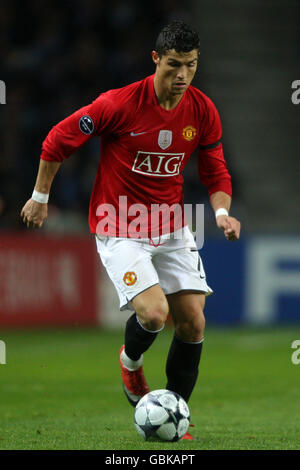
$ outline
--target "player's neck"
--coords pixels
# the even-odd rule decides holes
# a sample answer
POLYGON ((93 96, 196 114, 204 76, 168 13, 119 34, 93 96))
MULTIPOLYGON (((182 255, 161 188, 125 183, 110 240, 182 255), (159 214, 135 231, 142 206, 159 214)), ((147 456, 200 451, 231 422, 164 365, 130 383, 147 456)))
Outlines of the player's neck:
POLYGON ((179 94, 173 94, 168 90, 167 90, 156 76, 154 76, 154 88, 157 99, 159 104, 163 109, 167 110, 171 110, 175 108, 179 103, 183 97, 185 93, 179 94))

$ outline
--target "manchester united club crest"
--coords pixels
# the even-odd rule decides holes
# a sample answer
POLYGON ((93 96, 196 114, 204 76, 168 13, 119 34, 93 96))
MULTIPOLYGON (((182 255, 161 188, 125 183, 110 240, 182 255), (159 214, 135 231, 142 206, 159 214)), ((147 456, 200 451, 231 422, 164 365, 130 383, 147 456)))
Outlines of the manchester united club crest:
POLYGON ((126 272, 123 277, 123 279, 124 283, 128 286, 131 286, 135 284, 137 280, 137 274, 136 276, 135 272, 126 272))
POLYGON ((182 132, 183 137, 188 141, 189 141, 193 140, 196 136, 197 134, 197 130, 192 126, 188 126, 184 128, 182 132))
POLYGON ((158 144, 160 148, 164 150, 168 148, 172 143, 172 131, 168 130, 160 130, 158 138, 158 144))

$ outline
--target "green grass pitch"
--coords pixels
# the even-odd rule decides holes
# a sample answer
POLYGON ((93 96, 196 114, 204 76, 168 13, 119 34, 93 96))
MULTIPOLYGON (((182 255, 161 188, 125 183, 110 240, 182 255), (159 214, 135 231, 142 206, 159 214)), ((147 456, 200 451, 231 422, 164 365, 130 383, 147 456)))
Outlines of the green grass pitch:
MULTIPOLYGON (((191 431, 198 439, 194 441, 181 441, 174 443, 146 442, 137 434, 133 422, 133 409, 128 403, 122 391, 118 363, 118 353, 123 337, 123 332, 92 329, 1 331, 0 338, 6 342, 7 363, 0 366, 0 449, 58 449, 155 450, 256 449, 300 449, 300 365, 294 365, 291 360, 293 340, 300 339, 300 328, 268 329, 215 329, 207 327, 198 381, 190 401, 191 421, 195 426, 191 431)), ((145 355, 144 368, 151 389, 164 388, 166 383, 164 366, 172 331, 166 328, 145 355)))

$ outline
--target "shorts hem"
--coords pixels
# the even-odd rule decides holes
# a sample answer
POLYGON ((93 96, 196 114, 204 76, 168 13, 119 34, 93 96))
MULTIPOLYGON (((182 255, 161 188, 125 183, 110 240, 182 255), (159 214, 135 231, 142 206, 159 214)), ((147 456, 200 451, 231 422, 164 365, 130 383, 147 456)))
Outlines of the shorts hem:
POLYGON ((169 292, 168 293, 164 292, 166 296, 179 293, 179 292, 186 291, 195 292, 205 294, 206 298, 207 297, 213 294, 214 292, 213 290, 209 288, 209 289, 191 288, 181 288, 175 291, 169 292))
POLYGON ((144 292, 150 288, 156 285, 159 285, 159 282, 155 282, 155 283, 149 286, 148 286, 144 289, 135 294, 131 299, 127 299, 127 303, 120 306, 120 311, 127 310, 125 309, 134 310, 132 306, 131 309, 128 305, 132 300, 140 294, 144 292))

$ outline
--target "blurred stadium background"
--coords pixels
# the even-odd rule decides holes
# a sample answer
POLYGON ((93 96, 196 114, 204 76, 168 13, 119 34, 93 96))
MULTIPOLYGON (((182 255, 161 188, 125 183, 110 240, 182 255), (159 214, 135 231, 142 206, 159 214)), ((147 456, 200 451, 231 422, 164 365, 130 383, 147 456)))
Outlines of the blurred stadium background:
MULTIPOLYGON (((201 52, 198 72, 194 84, 212 98, 221 114, 225 155, 233 178, 234 200, 231 213, 242 221, 242 236, 240 241, 230 244, 216 228, 205 190, 198 182, 196 154, 185 170, 185 203, 205 203, 205 242, 201 252, 209 283, 215 292, 206 302, 207 329, 213 331, 211 353, 206 364, 206 385, 218 393, 216 410, 222 398, 221 384, 216 386, 221 373, 223 387, 231 367, 227 386, 233 390, 234 380, 245 387, 245 407, 239 411, 251 421, 255 413, 254 400, 248 410, 248 391, 256 389, 254 383, 271 384, 257 415, 268 409, 270 414, 279 413, 281 397, 292 404, 296 402, 296 366, 291 366, 291 341, 300 338, 300 157, 299 106, 291 102, 292 82, 300 78, 300 8, 297 0, 229 0, 222 2, 215 0, 165 0, 142 2, 136 0, 86 1, 11 0, 1 3, 0 22, 0 79, 6 83, 6 105, 0 105, 0 337, 7 342, 7 364, 14 362, 14 367, 0 366, 0 370, 9 385, 4 389, 3 409, 8 437, 12 418, 20 406, 20 395, 12 396, 18 390, 24 393, 24 402, 41 398, 43 380, 47 382, 46 389, 51 390, 52 378, 59 377, 58 389, 63 396, 63 384, 75 377, 90 378, 95 400, 99 399, 92 361, 97 359, 97 330, 104 345, 110 341, 118 348, 120 336, 114 340, 113 331, 120 331, 130 312, 119 312, 117 296, 99 261, 94 240, 88 229, 88 204, 99 157, 99 143, 95 139, 64 163, 55 179, 50 197, 49 217, 41 231, 28 231, 19 218, 20 209, 31 195, 37 172, 42 141, 52 126, 108 89, 120 87, 154 72, 151 54, 155 39, 162 26, 172 19, 184 19, 193 23, 200 31, 201 52), (57 354, 57 361, 70 363, 71 356, 81 370, 65 367, 58 376, 52 355, 57 354), (290 397, 279 382, 289 366, 290 397), (266 331, 266 326, 272 334, 253 338, 244 333, 251 330, 266 331), (245 351, 241 364, 234 370, 234 360, 245 351), (215 369, 213 349, 221 361, 219 369, 215 369), (277 392, 274 408, 269 400, 275 387, 277 392), (247 366, 253 381, 247 391, 247 366), (30 336, 30 332, 42 329, 41 337, 30 336), (48 361, 48 369, 41 369, 40 361, 48 361), (75 330, 75 337, 68 336, 69 327, 75 330), (53 337, 47 327, 57 328, 53 337), (238 338, 233 331, 243 331, 238 338), (270 378, 273 370, 274 388, 270 378), (86 356, 79 353, 85 347, 86 356)), ((40 404, 52 417, 52 401, 45 401, 40 404)), ((206 418, 209 427, 212 405, 207 397, 206 418)), ((32 403, 32 419, 44 418, 32 403)), ((286 419, 283 414, 277 422, 279 436, 286 419)), ((104 391, 110 382, 103 367, 104 391)), ((20 439, 14 448, 22 448, 22 422, 20 426, 20 439)), ((231 407, 223 422, 235 416, 231 407)), ((107 389, 114 396, 119 393, 119 384, 114 391, 107 389)), ((95 412, 92 404, 88 412, 92 417, 95 412)), ((85 398, 82 415, 88 410, 85 398)), ((233 403, 240 399, 237 391, 233 403)), ((66 394, 65 404, 68 408, 69 398, 66 394)), ((274 429, 273 420, 267 422, 274 429)), ((4 432, 0 425, 0 439, 4 432)))
POLYGON ((91 101, 101 92, 140 79, 154 71, 150 54, 158 32, 168 20, 179 18, 193 22, 200 32, 201 55, 195 84, 213 99, 222 115, 225 154, 233 177, 234 193, 232 213, 242 220, 242 238, 236 245, 227 243, 215 227, 213 215, 208 203, 206 189, 199 184, 196 168, 196 154, 185 170, 185 203, 205 202, 205 242, 202 251, 209 281, 216 294, 206 303, 207 320, 212 324, 264 324, 300 322, 300 193, 299 189, 300 159, 299 107, 291 103, 291 84, 300 74, 299 4, 295 1, 228 0, 225 4, 216 0, 184 3, 176 0, 164 0, 145 3, 132 0, 114 0, 108 3, 95 0, 54 2, 33 0, 20 2, 12 0, 1 4, 0 26, 1 48, 1 78, 6 84, 7 104, 0 107, 0 137, 1 141, 0 182, 0 325, 97 324, 104 326, 118 326, 126 320, 126 314, 119 312, 115 293, 102 270, 87 223, 88 202, 99 158, 99 144, 96 139, 65 162, 56 178, 51 194, 48 220, 41 232, 29 232, 20 221, 19 212, 31 194, 36 175, 42 141, 53 125, 75 110, 91 101))

